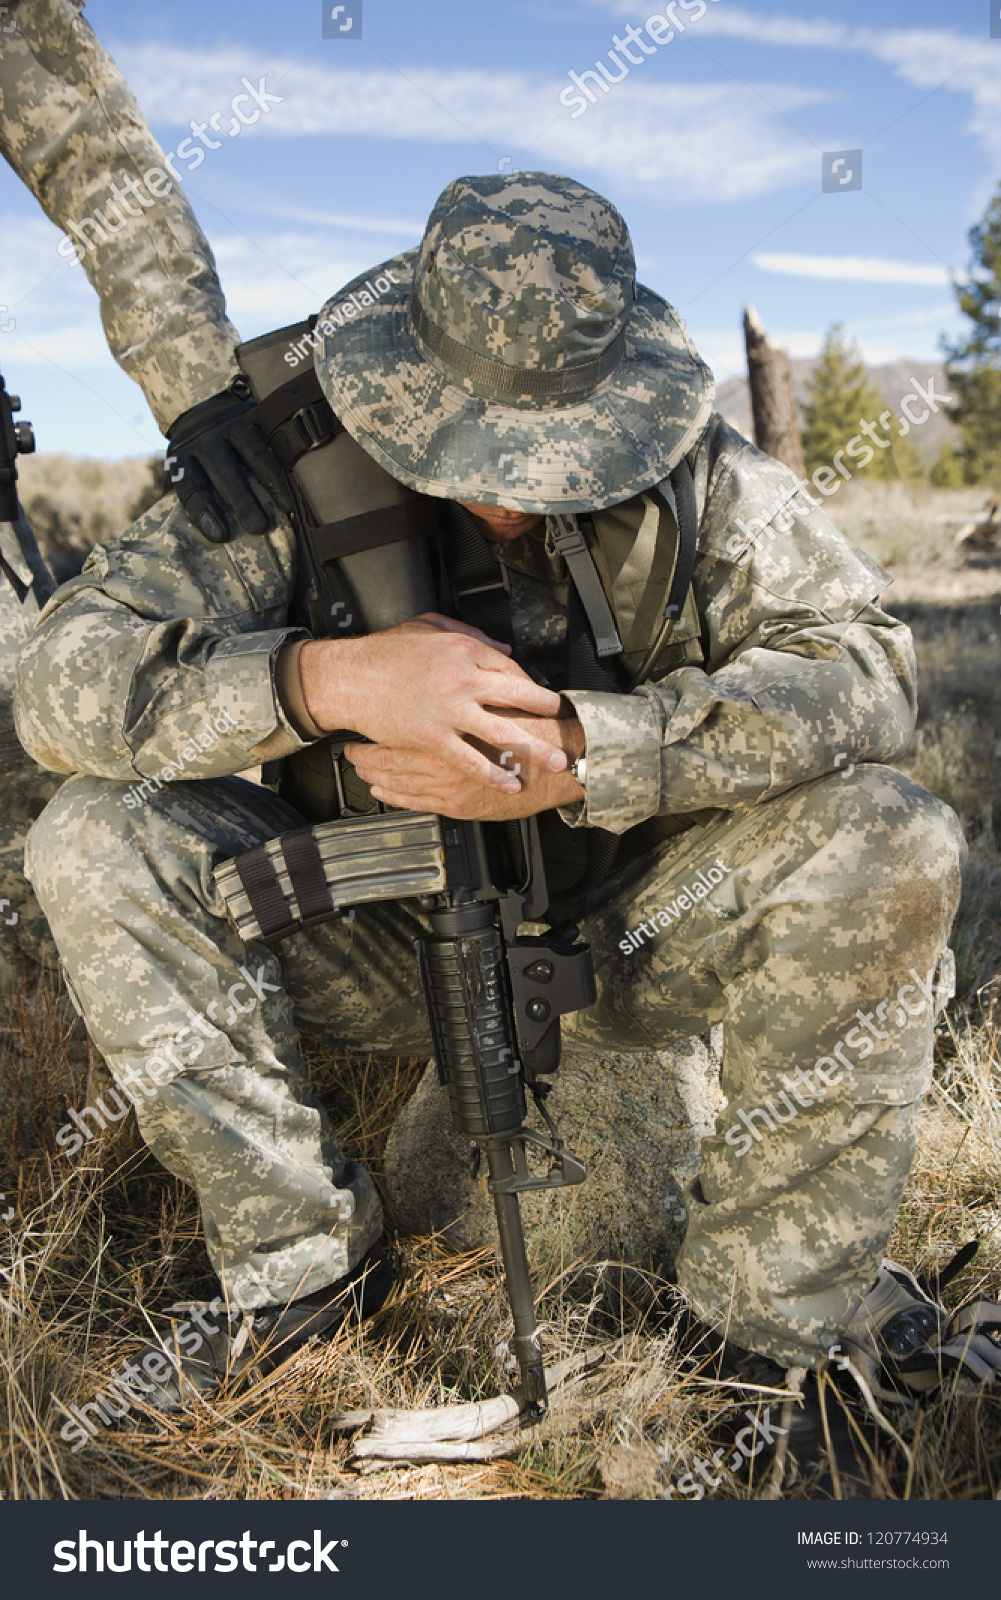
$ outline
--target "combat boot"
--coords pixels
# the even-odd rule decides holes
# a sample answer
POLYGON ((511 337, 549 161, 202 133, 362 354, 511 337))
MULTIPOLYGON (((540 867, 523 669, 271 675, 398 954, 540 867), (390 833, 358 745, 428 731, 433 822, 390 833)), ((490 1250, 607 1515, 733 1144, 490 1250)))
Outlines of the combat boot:
POLYGON ((818 1372, 789 1368, 765 1354, 743 1348, 699 1317, 675 1289, 661 1303, 661 1319, 672 1322, 676 1347, 683 1369, 734 1393, 712 1428, 709 1458, 695 1469, 707 1485, 721 1486, 726 1470, 754 1496, 784 1497, 784 1493, 815 1499, 869 1498, 872 1475, 870 1453, 879 1441, 864 1407, 857 1404, 853 1389, 842 1390, 827 1369, 818 1372))
POLYGON ((249 1311, 225 1307, 221 1301, 187 1302, 171 1307, 171 1324, 158 1345, 144 1345, 129 1368, 135 1375, 129 1387, 141 1403, 163 1412, 178 1412, 200 1396, 209 1397, 226 1383, 254 1368, 266 1376, 315 1335, 329 1339, 352 1317, 360 1321, 379 1311, 395 1282, 395 1261, 385 1239, 371 1248, 351 1272, 326 1287, 288 1303, 249 1311))

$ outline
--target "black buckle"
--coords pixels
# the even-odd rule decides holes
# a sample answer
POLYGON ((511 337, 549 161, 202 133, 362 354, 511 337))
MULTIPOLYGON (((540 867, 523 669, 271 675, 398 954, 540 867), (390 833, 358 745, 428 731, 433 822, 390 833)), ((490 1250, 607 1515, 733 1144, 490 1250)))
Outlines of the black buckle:
POLYGON ((305 453, 326 444, 335 434, 332 412, 329 407, 314 403, 293 414, 290 420, 293 425, 299 425, 307 440, 305 453))
POLYGON ((309 403, 278 424, 269 435, 268 444, 286 472, 290 472, 297 462, 306 454, 327 444, 342 430, 326 400, 309 403))

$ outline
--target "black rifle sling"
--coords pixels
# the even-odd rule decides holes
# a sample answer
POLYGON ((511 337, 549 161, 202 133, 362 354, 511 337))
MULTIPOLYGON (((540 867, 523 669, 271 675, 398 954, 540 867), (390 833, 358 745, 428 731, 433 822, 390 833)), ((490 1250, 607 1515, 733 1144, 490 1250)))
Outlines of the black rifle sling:
POLYGON ((669 481, 674 491, 679 535, 679 548, 670 591, 664 614, 666 620, 673 622, 680 618, 692 581, 697 552, 699 525, 696 495, 691 472, 686 459, 682 458, 670 475, 669 481))
MULTIPOLYGON (((592 557, 575 518, 556 513, 551 519, 554 548, 565 560, 571 581, 571 590, 576 596, 580 613, 586 617, 587 657, 600 660, 622 654, 622 646, 611 611, 592 557)), ((599 687, 575 682, 571 675, 570 687, 599 687)), ((571 652, 575 642, 571 636, 571 652)))
MULTIPOLYGON (((677 510, 679 545, 661 631, 638 676, 642 678, 658 655, 682 611, 693 578, 699 532, 697 503, 691 472, 686 459, 682 458, 669 476, 677 510)), ((583 612, 580 583, 571 584, 568 623, 570 668, 569 685, 573 688, 623 692, 627 689, 619 662, 602 660, 593 611, 583 612)), ((590 829, 587 836, 588 853, 585 870, 577 883, 550 898, 563 903, 582 898, 598 888, 613 868, 618 849, 618 837, 602 829, 590 829)))
POLYGON ((507 588, 502 567, 492 546, 482 535, 472 515, 460 504, 452 502, 449 507, 449 575, 456 608, 462 621, 479 629, 489 637, 511 646, 514 642, 507 588))
MULTIPOLYGON (((621 652, 621 642, 592 557, 575 519, 560 515, 553 517, 555 549, 565 558, 569 575, 568 640, 568 685, 574 688, 621 692, 625 686, 619 664, 611 658, 621 652)), ((456 606, 462 620, 504 643, 514 642, 507 588, 496 552, 479 531, 471 514, 454 502, 451 508, 451 579, 456 606)), ((590 829, 587 836, 587 863, 584 874, 572 888, 551 896, 554 903, 577 899, 596 888, 610 872, 617 849, 617 837, 604 830, 590 829)))
MULTIPOLYGON (((502 567, 491 544, 482 536, 471 514, 463 506, 452 503, 451 578, 456 604, 462 620, 504 643, 514 644, 508 594, 502 567)), ((571 593, 577 595, 589 634, 588 658, 604 658, 620 654, 622 647, 608 602, 590 552, 575 520, 558 514, 555 518, 554 548, 564 557, 569 572, 571 593)), ((604 680, 599 687, 609 687, 604 680)))

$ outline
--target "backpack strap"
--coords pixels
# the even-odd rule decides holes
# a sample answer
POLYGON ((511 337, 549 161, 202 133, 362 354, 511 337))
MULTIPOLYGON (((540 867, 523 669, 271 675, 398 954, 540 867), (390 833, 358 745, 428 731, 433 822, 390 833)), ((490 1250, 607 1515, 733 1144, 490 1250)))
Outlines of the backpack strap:
POLYGON ((483 537, 472 515, 458 501, 449 504, 449 577, 456 608, 462 621, 502 643, 513 645, 514 639, 504 570, 491 544, 483 537))
MULTIPOLYGON (((692 581, 698 546, 699 524, 697 501, 691 472, 686 459, 682 457, 667 479, 675 504, 669 508, 676 512, 679 536, 678 553, 661 625, 655 639, 629 684, 630 691, 645 678, 668 640, 676 621, 680 618, 692 581)), ((662 483, 655 486, 654 492, 665 504, 670 505, 662 483)))
POLYGON ((327 443, 343 430, 343 425, 335 416, 321 389, 314 367, 310 366, 307 370, 284 383, 258 404, 258 423, 267 443, 286 473, 290 473, 298 460, 309 451, 327 443))
MULTIPOLYGON (((599 659, 621 654, 622 644, 592 556, 582 534, 576 517, 556 512, 547 519, 552 528, 554 548, 565 560, 573 587, 585 614, 594 642, 595 653, 599 659)), ((575 683, 573 687, 587 687, 575 683)))

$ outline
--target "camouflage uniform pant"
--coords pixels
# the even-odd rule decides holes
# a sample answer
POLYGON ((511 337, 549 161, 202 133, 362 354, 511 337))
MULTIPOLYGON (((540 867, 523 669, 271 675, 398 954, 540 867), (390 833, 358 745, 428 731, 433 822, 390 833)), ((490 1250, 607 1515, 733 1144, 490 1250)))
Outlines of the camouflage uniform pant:
MULTIPOLYGON (((680 1282, 705 1312, 725 1307, 733 1339, 786 1361, 811 1363, 836 1339, 873 1277, 895 1217, 914 1152, 918 1103, 930 1080, 934 1007, 920 995, 946 943, 958 898, 963 841, 954 815, 904 776, 884 766, 863 765, 689 830, 612 876, 583 928, 597 962, 598 1003, 566 1026, 577 1042, 633 1049, 660 1047, 723 1020, 725 1108, 715 1137, 706 1140, 679 1268, 680 1282), (783 1100, 783 1077, 820 1059, 830 1086, 783 1100), (645 918, 649 937, 630 955, 618 943, 645 918), (846 1058, 844 1036, 859 1025, 857 1011, 870 1019, 846 1058), (649 921, 684 893, 690 904, 649 921)), ((65 784, 31 831, 27 866, 92 1035, 120 1084, 132 1080, 143 1134, 164 1164, 198 1188, 210 1258, 231 1292, 248 1267, 280 1297, 319 1287, 344 1271, 380 1233, 381 1211, 368 1176, 343 1158, 326 1115, 305 1079, 295 1028, 308 1025, 347 1047, 416 1053, 429 1048, 412 944, 420 920, 411 905, 376 905, 272 947, 243 946, 226 922, 212 879, 213 864, 299 822, 275 796, 238 779, 179 783, 129 812, 117 784, 78 776, 65 784)))

